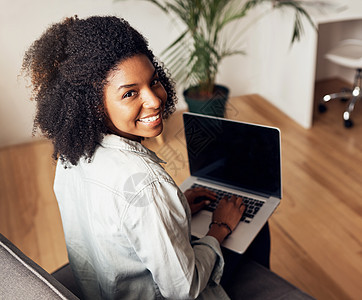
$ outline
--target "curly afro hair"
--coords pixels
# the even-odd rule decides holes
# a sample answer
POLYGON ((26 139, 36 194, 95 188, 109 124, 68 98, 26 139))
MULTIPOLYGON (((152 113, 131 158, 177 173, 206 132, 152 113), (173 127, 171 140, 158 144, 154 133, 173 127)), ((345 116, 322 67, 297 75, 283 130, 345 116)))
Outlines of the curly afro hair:
POLYGON ((167 100, 162 118, 166 118, 175 111, 176 95, 173 82, 166 71, 148 47, 148 43, 142 35, 129 25, 127 21, 111 16, 103 17, 95 16, 84 19, 79 19, 75 16, 53 25, 47 29, 39 39, 35 41, 25 54, 22 69, 25 74, 31 78, 33 98, 36 102, 36 113, 34 121, 33 134, 39 128, 44 135, 53 142, 54 148, 53 158, 76 165, 81 157, 90 160, 106 132, 103 92, 109 72, 118 64, 124 60, 139 54, 143 54, 147 56, 154 66, 167 93, 167 100))

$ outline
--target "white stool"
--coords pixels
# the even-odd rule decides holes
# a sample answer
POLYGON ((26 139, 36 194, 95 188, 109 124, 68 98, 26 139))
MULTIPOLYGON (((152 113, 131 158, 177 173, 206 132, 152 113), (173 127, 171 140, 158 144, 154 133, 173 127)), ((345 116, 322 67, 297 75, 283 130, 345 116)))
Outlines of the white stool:
POLYGON ((339 65, 350 68, 356 69, 356 73, 352 90, 346 89, 339 93, 328 94, 323 97, 320 102, 318 108, 320 112, 324 112, 328 109, 325 104, 326 103, 333 99, 339 99, 343 100, 348 101, 347 107, 343 115, 344 125, 348 128, 353 126, 353 122, 350 118, 351 114, 354 109, 356 102, 360 100, 362 96, 361 94, 362 72, 362 40, 348 39, 341 42, 333 49, 326 54, 326 58, 331 61, 339 65))

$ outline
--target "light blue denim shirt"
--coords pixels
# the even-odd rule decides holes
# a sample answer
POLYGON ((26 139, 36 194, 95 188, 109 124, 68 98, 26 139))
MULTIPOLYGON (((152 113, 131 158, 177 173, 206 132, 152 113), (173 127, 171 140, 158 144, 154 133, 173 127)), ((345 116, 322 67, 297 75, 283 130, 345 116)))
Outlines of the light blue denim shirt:
POLYGON ((219 244, 215 238, 208 236, 194 242, 190 243, 190 210, 186 198, 160 164, 162 161, 151 151, 139 143, 113 135, 106 135, 90 163, 83 159, 75 166, 64 167, 59 160, 57 167, 54 188, 61 214, 70 264, 77 280, 86 298, 96 299, 229 299, 219 283, 223 268, 223 259, 219 244))

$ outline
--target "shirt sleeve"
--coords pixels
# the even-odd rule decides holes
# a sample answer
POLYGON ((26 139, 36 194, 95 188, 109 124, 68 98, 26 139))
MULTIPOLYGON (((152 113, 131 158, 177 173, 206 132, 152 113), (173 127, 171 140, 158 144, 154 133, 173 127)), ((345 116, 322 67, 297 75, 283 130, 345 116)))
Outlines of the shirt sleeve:
POLYGON ((123 222, 123 230, 141 261, 151 273, 163 296, 167 298, 188 299, 197 297, 205 288, 209 284, 218 284, 220 280, 224 263, 220 247, 216 239, 210 236, 205 237, 190 244, 189 223, 185 207, 185 199, 183 194, 173 182, 162 182, 156 181, 151 183, 135 195, 131 201, 123 222))

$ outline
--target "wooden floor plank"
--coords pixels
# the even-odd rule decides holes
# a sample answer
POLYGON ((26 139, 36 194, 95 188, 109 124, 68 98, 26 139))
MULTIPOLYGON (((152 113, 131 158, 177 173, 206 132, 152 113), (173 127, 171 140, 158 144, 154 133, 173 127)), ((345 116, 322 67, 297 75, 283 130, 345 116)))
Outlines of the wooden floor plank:
POLYGON ((46 141, 41 141, 17 146, 0 149, 0 221, 0 231, 31 258, 50 272, 67 262, 67 257, 59 210, 52 189, 54 177, 55 166, 50 157, 52 150, 52 144, 46 141))
MULTIPOLYGON (((271 267, 275 272, 320 300, 339 299, 360 299, 362 292, 362 141, 362 104, 357 105, 356 110, 352 116, 355 124, 353 128, 347 129, 343 127, 342 114, 346 104, 339 101, 328 103, 328 111, 322 115, 315 109, 312 128, 308 130, 300 126, 275 107, 257 95, 247 95, 230 99, 227 108, 227 118, 279 127, 282 134, 282 156, 283 200, 270 221, 272 240, 271 267)), ((67 261, 66 251, 59 213, 52 189, 55 167, 50 157, 52 150, 52 145, 44 140, 28 144, 0 149, 0 231, 16 244, 22 250, 47 270, 52 271, 67 261)), ((182 121, 182 112, 178 111, 166 123, 163 139, 146 139, 145 144, 168 162, 165 168, 179 185, 189 174, 182 121)), ((330 80, 316 84, 316 99, 329 91, 338 91, 345 83, 338 80, 330 80)))

